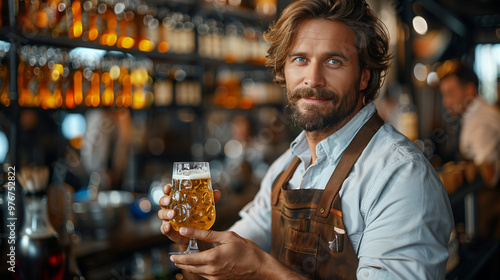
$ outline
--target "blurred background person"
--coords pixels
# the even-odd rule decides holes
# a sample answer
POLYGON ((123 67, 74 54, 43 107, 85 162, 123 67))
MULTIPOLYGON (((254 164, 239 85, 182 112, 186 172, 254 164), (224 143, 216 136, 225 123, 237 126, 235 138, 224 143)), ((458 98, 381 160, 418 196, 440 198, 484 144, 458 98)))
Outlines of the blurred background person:
POLYGON ((455 60, 454 65, 448 72, 444 73, 441 78, 439 87, 441 92, 443 105, 446 109, 449 115, 453 117, 460 117, 461 121, 461 129, 459 135, 459 152, 464 159, 473 161, 479 167, 483 179, 486 186, 493 187, 498 186, 500 173, 500 111, 497 107, 486 102, 484 98, 478 94, 478 78, 471 68, 459 60, 455 60))
POLYGON ((107 189, 118 188, 123 182, 124 172, 126 168, 129 156, 129 149, 132 133, 132 128, 130 112, 127 110, 96 110, 89 110, 86 115, 87 129, 84 138, 83 146, 80 152, 82 164, 88 175, 92 178, 91 174, 98 174, 97 182, 93 182, 103 189, 107 189))
POLYGON ((500 164, 500 110, 494 105, 488 103, 478 92, 478 78, 472 68, 458 60, 453 60, 453 67, 442 75, 439 86, 442 96, 443 105, 450 116, 460 118, 460 122, 458 134, 459 142, 458 147, 461 159, 473 161, 479 170, 485 187, 478 192, 477 201, 477 215, 478 235, 482 238, 500 240, 500 190, 499 186, 500 164))

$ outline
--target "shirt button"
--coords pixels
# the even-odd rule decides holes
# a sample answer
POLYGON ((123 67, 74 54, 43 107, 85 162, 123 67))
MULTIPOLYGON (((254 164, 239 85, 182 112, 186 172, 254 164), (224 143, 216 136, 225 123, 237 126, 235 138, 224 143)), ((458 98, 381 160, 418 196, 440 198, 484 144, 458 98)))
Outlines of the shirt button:
POLYGON ((370 277, 369 276, 369 273, 370 272, 366 271, 363 276, 366 278, 370 277))

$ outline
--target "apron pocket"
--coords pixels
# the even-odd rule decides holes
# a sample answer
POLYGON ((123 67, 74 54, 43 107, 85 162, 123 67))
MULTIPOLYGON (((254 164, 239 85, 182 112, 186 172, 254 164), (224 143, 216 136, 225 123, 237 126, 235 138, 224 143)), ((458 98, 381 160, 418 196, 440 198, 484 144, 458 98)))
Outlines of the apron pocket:
POLYGON ((310 279, 314 279, 317 266, 317 259, 319 235, 314 233, 301 232, 289 227, 286 235, 285 244, 282 253, 282 259, 288 267, 310 279))

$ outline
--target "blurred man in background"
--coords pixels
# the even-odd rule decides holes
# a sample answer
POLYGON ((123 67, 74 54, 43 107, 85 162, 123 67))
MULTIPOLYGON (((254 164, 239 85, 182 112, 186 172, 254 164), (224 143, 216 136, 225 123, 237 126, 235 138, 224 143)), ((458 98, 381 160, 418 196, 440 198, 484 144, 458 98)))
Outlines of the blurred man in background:
POLYGON ((459 137, 459 151, 463 158, 473 161, 480 169, 482 177, 486 186, 493 187, 498 186, 500 173, 500 110, 496 107, 486 102, 478 93, 478 78, 472 69, 460 61, 453 61, 454 66, 442 76, 440 83, 443 105, 451 116, 456 116, 461 118, 461 131, 459 137))

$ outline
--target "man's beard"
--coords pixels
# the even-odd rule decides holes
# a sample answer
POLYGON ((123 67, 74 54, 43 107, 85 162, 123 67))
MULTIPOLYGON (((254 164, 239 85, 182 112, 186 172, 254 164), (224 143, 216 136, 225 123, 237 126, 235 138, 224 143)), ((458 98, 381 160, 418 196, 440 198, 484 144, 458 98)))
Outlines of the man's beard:
POLYGON ((356 89, 359 88, 359 79, 357 79, 343 96, 340 96, 334 92, 326 89, 306 88, 300 88, 290 92, 287 88, 287 93, 289 100, 289 104, 288 106, 291 110, 291 117, 293 122, 299 127, 309 132, 314 131, 318 131, 336 126, 353 113, 358 103, 360 96, 359 91, 356 89), (308 97, 312 97, 320 99, 330 99, 333 105, 333 109, 329 112, 322 114, 317 106, 313 105, 308 105, 301 110, 297 106, 297 101, 301 98, 306 98, 308 97))

